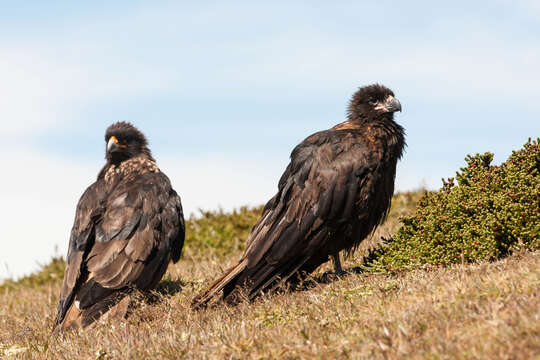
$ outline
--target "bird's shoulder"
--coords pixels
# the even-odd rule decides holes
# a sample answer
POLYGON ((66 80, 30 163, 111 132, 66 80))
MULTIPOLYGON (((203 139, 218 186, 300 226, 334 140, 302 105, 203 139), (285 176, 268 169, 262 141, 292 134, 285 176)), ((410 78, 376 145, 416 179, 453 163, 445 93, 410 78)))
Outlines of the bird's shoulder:
POLYGON ((306 167, 316 166, 317 168, 334 167, 338 164, 344 164, 346 163, 357 166, 368 165, 377 161, 381 155, 373 144, 373 139, 361 129, 357 128, 334 128, 314 133, 308 137, 295 147, 291 153, 290 160, 289 174, 297 172, 306 167))
POLYGON ((318 151, 330 151, 341 152, 343 151, 359 149, 368 145, 371 139, 369 135, 363 129, 356 127, 342 127, 344 128, 336 127, 329 129, 320 131, 311 135, 306 138, 294 148, 291 154, 291 158, 304 155, 309 152, 318 151))
POLYGON ((103 211, 103 204, 107 196, 107 184, 103 179, 99 179, 89 186, 88 186, 79 199, 76 209, 74 224, 72 231, 72 236, 82 231, 88 227, 96 216, 103 211))

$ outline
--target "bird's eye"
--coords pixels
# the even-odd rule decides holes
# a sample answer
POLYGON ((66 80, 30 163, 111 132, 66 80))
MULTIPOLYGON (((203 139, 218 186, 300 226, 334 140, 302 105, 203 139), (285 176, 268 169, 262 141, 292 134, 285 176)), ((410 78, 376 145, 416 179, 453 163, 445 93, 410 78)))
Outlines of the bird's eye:
POLYGON ((370 105, 375 105, 377 102, 377 100, 372 98, 373 99, 369 99, 368 102, 370 105))

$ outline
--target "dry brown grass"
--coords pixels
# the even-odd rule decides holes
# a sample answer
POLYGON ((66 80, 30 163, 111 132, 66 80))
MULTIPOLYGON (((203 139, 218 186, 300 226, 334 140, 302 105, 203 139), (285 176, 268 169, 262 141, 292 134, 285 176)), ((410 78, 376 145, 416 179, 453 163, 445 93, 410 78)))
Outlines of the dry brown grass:
MULTIPOLYGON (((180 263, 171 267, 161 288, 152 298, 139 298, 131 316, 123 322, 100 321, 91 330, 68 333, 56 339, 49 337, 54 317, 60 282, 54 281, 36 286, 3 287, 0 294, 0 357, 58 359, 109 359, 169 358, 218 359, 251 358, 257 359, 310 358, 460 358, 519 359, 540 357, 540 252, 517 254, 499 262, 438 268, 430 268, 390 275, 352 273, 342 278, 324 282, 320 281, 322 274, 330 269, 330 264, 321 269, 302 291, 266 295, 252 304, 243 303, 235 307, 219 305, 200 311, 194 311, 189 308, 190 299, 218 273, 232 264, 240 254, 240 250, 225 258, 215 254, 205 259, 187 253, 180 263)), ((361 263, 361 252, 344 262, 344 268, 351 268, 361 263)), ((397 222, 379 230, 383 236, 394 231, 397 222)))

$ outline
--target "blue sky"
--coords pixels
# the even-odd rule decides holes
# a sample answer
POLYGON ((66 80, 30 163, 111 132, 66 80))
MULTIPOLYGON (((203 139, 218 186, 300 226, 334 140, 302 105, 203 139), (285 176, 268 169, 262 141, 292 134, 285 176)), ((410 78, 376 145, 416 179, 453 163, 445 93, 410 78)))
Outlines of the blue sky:
POLYGON ((308 135, 343 121, 348 98, 359 86, 380 81, 394 90, 404 109, 396 118, 407 130, 408 149, 398 168, 396 187, 402 191, 424 186, 438 189, 441 177, 453 176, 467 153, 492 151, 499 163, 530 137, 540 136, 540 89, 540 3, 536 1, 494 1, 433 3, 425 1, 329 2, 127 2, 0 2, 0 102, 2 129, 0 144, 5 170, 1 180, 0 278, 28 273, 56 253, 65 254, 76 202, 103 164, 104 130, 112 121, 129 120, 146 133, 159 166, 166 172, 182 197, 186 212, 261 204, 271 197, 293 147, 308 135))

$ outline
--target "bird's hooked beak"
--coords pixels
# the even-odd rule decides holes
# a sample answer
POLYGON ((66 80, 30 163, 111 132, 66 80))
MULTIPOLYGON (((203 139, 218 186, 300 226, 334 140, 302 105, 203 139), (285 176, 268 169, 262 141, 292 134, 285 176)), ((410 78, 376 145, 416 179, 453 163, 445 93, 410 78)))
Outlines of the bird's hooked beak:
POLYGON ((107 144, 107 152, 110 153, 114 152, 119 151, 126 148, 128 146, 124 145, 120 145, 118 140, 115 136, 111 136, 107 144))
POLYGON ((383 103, 379 105, 374 109, 378 110, 382 110, 386 112, 397 112, 397 111, 401 112, 402 108, 400 102, 393 96, 388 96, 384 103, 383 103))
POLYGON ((118 145, 118 141, 116 137, 115 136, 111 136, 107 144, 107 152, 109 153, 117 151, 119 149, 118 145))

